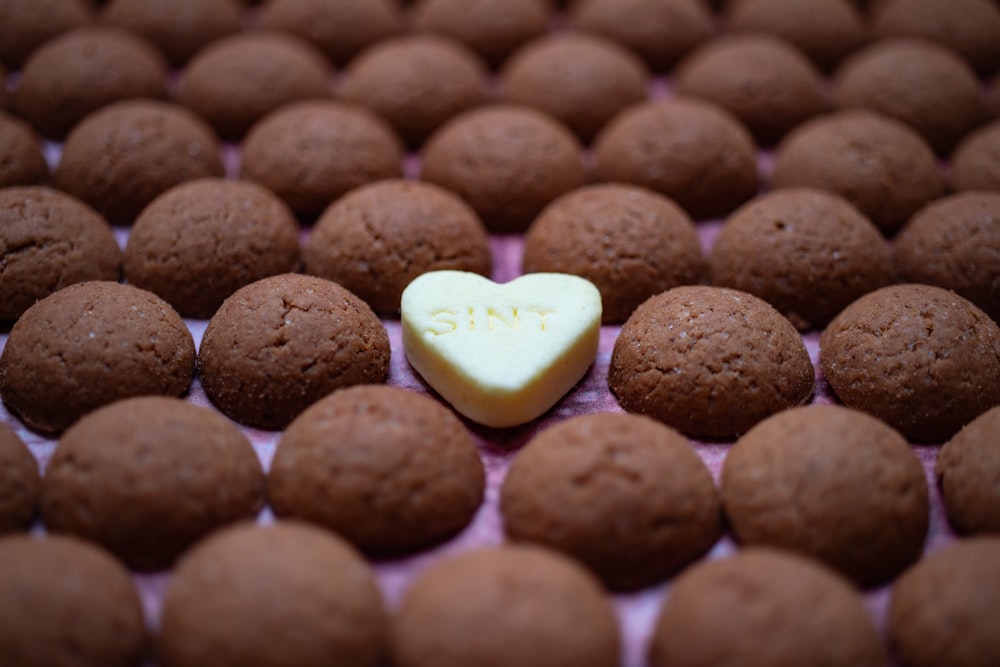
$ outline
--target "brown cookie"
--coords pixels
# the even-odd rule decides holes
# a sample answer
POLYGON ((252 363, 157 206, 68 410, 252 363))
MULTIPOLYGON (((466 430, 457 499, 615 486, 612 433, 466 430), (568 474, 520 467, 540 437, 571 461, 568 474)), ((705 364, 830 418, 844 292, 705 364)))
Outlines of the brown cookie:
POLYGON ((58 187, 92 205, 112 224, 130 224, 148 203, 172 186, 193 179, 223 175, 223 166, 219 157, 217 140, 211 129, 190 111, 176 105, 150 100, 135 100, 112 104, 91 114, 78 124, 66 139, 61 160, 55 171, 55 180, 58 187))
POLYGON ((563 32, 543 37, 526 44, 507 60, 500 75, 500 98, 506 102, 534 107, 565 123, 583 142, 589 142, 616 113, 628 106, 645 100, 649 73, 642 61, 627 49, 609 39, 580 33, 563 32))
POLYGON ((414 279, 425 272, 439 270, 457 270, 473 272, 489 277, 491 268, 491 258, 486 230, 474 212, 455 195, 432 184, 399 180, 386 180, 363 186, 350 192, 330 206, 317 222, 303 252, 306 272, 337 282, 361 298, 377 313, 388 316, 398 315, 402 291, 414 279))
POLYGON ((696 100, 676 98, 639 104, 623 111, 608 123, 594 141, 599 180, 624 182, 643 186, 670 197, 696 219, 712 218, 726 214, 755 194, 758 188, 756 148, 750 134, 732 115, 713 104, 696 100))
POLYGON ((325 531, 293 522, 282 522, 266 526, 244 525, 223 530, 198 544, 181 559, 166 590, 156 653, 162 667, 185 667, 193 665, 276 667, 319 667, 331 664, 376 667, 385 651, 386 620, 379 592, 370 568, 347 543, 325 531))
POLYGON ((833 405, 818 405, 780 412, 751 429, 731 449, 722 468, 720 491, 727 519, 737 539, 745 545, 763 545, 789 550, 820 560, 865 588, 885 583, 921 556, 929 520, 929 499, 923 468, 900 433, 864 413, 833 405))
POLYGON ((18 69, 37 47, 62 33, 87 24, 93 20, 94 8, 88 0, 4 0, 0 5, 0 60, 13 69, 18 69))
POLYGON ((970 190, 1000 190, 1000 121, 995 121, 967 135, 950 156, 950 168, 948 180, 950 188, 955 191, 970 190))
POLYGON ((421 550, 455 535, 470 522, 482 501, 485 481, 483 465, 471 435, 453 413, 430 397, 393 387, 375 385, 354 387, 335 392, 311 406, 288 427, 278 444, 268 477, 268 498, 277 516, 306 520, 333 530, 367 554, 398 555, 421 550))
POLYGON ((302 100, 329 97, 330 67, 323 54, 303 39, 288 34, 256 32, 240 34, 216 41, 194 56, 186 67, 177 92, 177 101, 206 119, 223 138, 240 139, 252 125, 266 114, 286 104, 302 100))
POLYGON ((205 319, 211 317, 227 297, 239 288, 265 277, 296 270, 299 263, 298 226, 290 210, 275 195, 255 183, 217 179, 200 179, 175 186, 153 201, 136 220, 130 234, 124 256, 125 275, 129 283, 153 292, 175 307, 182 316, 205 319))
POLYGON ((0 154, 4 155, 0 163, 0 188, 5 188, 10 186, 40 184, 49 180, 49 168, 42 153, 40 140, 29 125, 20 119, 0 111, 0 154))
POLYGON ((192 336, 177 313, 168 304, 149 292, 132 286, 112 282, 92 281, 69 286, 39 301, 25 312, 12 328, 0 359, 0 390, 4 403, 30 427, 43 432, 60 432, 85 414, 120 399, 146 395, 179 396, 187 390, 194 372, 195 350, 192 336))
POLYGON ((740 434, 771 414, 807 402, 814 389, 814 370, 799 334, 788 320, 760 298, 733 289, 699 286, 673 288, 642 303, 625 323, 613 349, 608 375, 608 386, 626 411, 648 415, 687 434, 715 438, 740 434))
POLYGON ((523 263, 524 273, 553 272, 579 275, 591 281, 600 291, 603 305, 602 320, 604 324, 620 324, 628 318, 638 305, 653 295, 679 285, 700 283, 705 273, 705 265, 696 231, 689 217, 672 201, 656 193, 637 187, 615 184, 599 184, 578 189, 564 195, 545 208, 532 224, 525 237, 523 263))
POLYGON ((510 540, 532 542, 562 551, 587 565, 611 590, 633 590, 660 582, 706 553, 721 535, 721 507, 712 477, 703 461, 679 433, 647 417, 618 414, 592 414, 575 417, 544 430, 517 453, 501 488, 500 501, 506 535, 510 540))
POLYGON ((281 430, 308 406, 337 389, 359 384, 382 383, 388 372, 390 348, 386 330, 373 312, 362 300, 335 283, 319 278, 294 274, 282 274, 257 281, 238 290, 225 301, 210 321, 202 339, 199 358, 202 384, 209 397, 222 412, 238 422, 261 428, 281 430))
POLYGON ((1000 328, 982 311, 961 297, 938 287, 910 284, 883 288, 858 299, 833 320, 820 338, 820 359, 823 372, 832 389, 845 405, 867 411, 897 429, 910 440, 925 442, 941 442, 949 438, 964 425, 1000 401, 1000 328))
POLYGON ((31 452, 8 425, 0 423, 0 534, 27 530, 35 520, 41 488, 41 480, 36 462, 31 452))
POLYGON ((709 264, 713 284, 745 291, 764 299, 782 313, 800 330, 822 328, 845 307, 862 295, 891 283, 894 279, 889 247, 875 226, 846 200, 834 194, 810 188, 795 188, 770 192, 747 203, 728 218, 714 244, 709 264))
POLYGON ((829 667, 882 667, 888 658, 862 598, 844 580, 820 565, 787 552, 751 547, 723 560, 705 561, 686 571, 674 582, 654 628, 649 657, 650 667, 693 667, 707 665, 740 665, 746 667, 782 667, 792 665, 825 665, 829 667))
POLYGON ((239 0, 110 0, 103 9, 101 17, 104 23, 128 30, 149 40, 174 64, 181 64, 213 41, 240 31, 242 27, 243 7, 239 0))
POLYGON ((1000 426, 1000 405, 988 410, 968 424, 944 445, 938 454, 935 470, 951 526, 960 534, 1000 533, 1000 426))
POLYGON ((366 110, 332 101, 307 101, 287 105, 266 116, 252 127, 244 140, 240 173, 241 177, 258 182, 282 198, 296 214, 306 217, 318 215, 328 204, 353 188, 375 180, 400 177, 402 173, 403 146, 389 125, 366 110))
POLYGON ((696 50, 682 61, 673 73, 676 93, 713 102, 735 115, 762 145, 772 145, 795 126, 827 109, 828 103, 824 82, 818 69, 796 48, 779 39, 763 35, 742 35, 716 40, 696 50))
POLYGON ((353 59, 345 74, 339 93, 344 100, 363 106, 387 120, 409 146, 418 146, 436 129, 455 115, 482 104, 486 99, 486 66, 476 54, 463 45, 446 38, 429 34, 403 36, 385 40, 373 45, 353 59))
POLYGON ((657 72, 668 70, 684 55, 711 37, 714 31, 711 12, 700 0, 580 0, 569 6, 572 26, 578 30, 603 36, 619 43, 637 53, 657 72))
POLYGON ((1000 323, 1000 213, 1000 192, 965 192, 937 200, 918 212, 897 236, 893 246, 893 257, 896 270, 902 281, 936 285, 953 291, 971 301, 1000 323))
POLYGON ((0 657, 1 664, 20 667, 138 667, 143 664, 146 635, 140 598, 127 570, 103 550, 76 539, 54 536, 42 538, 17 536, 0 539, 0 657))
POLYGON ((442 559, 423 572, 406 592, 395 618, 391 643, 393 664, 402 667, 467 667, 471 665, 517 665, 521 667, 611 667, 618 664, 619 640, 616 618, 596 579, 571 560, 553 551, 530 546, 508 546, 473 551, 442 559))
POLYGON ((813 187, 829 191, 845 198, 867 217, 885 234, 893 233, 917 210, 943 193, 943 183, 934 154, 929 145, 912 129, 898 121, 866 111, 854 110, 822 116, 805 123, 791 132, 777 148, 772 183, 776 188, 813 187))
POLYGON ((37 49, 24 65, 19 85, 14 93, 14 109, 45 136, 60 140, 80 121, 92 112, 114 102, 136 98, 164 99, 167 93, 167 63, 151 44, 127 31, 105 27, 86 27, 63 34, 37 49))
POLYGON ((908 667, 928 667, 946 664, 950 667, 985 667, 1000 663, 1000 636, 996 631, 996 619, 1000 611, 1000 539, 994 537, 972 539, 958 542, 924 559, 899 578, 893 588, 888 617, 888 632, 892 648, 902 664, 908 667))
POLYGON ((546 204, 562 194, 584 184, 585 176, 580 154, 581 146, 572 133, 562 124, 534 109, 510 105, 494 105, 466 112, 452 119, 431 136, 425 145, 422 179, 444 187, 458 194, 474 209, 492 233, 522 232, 546 204))
POLYGON ((984 96, 974 72, 961 58, 943 47, 924 41, 909 39, 893 39, 880 41, 850 57, 837 70, 834 83, 834 99, 837 107, 869 109, 904 122, 919 132, 939 154, 946 155, 965 136, 989 119, 984 96))

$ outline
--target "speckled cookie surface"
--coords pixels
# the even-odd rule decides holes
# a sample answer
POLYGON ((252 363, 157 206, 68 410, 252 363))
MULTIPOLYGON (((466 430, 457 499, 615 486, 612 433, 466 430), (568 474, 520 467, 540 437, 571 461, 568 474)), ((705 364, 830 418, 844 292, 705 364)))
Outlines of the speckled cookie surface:
POLYGON ((671 200, 643 188, 614 184, 600 184, 581 188, 562 196, 544 209, 532 224, 525 237, 523 268, 525 272, 554 272, 578 275, 591 281, 600 291, 603 305, 602 321, 607 324, 619 324, 625 321, 638 305, 653 295, 679 285, 699 283, 705 274, 705 266, 696 232, 690 218, 671 200))
POLYGON ((0 163, 0 189, 17 185, 27 185, 43 183, 49 179, 49 169, 42 153, 40 139, 28 124, 21 120, 0 110, 0 149, 5 157, 0 163))
POLYGON ((38 465, 30 451, 12 429, 5 424, 0 424, 0 535, 7 533, 26 530, 30 527, 36 515, 41 487, 38 465))
POLYGON ((320 278, 295 274, 283 274, 258 281, 240 289, 227 299, 212 318, 204 334, 199 352, 202 383, 208 396, 221 411, 240 423, 267 429, 282 429, 307 407, 334 390, 357 384, 382 383, 387 375, 390 352, 389 340, 385 329, 372 310, 360 299, 339 285, 320 278))
POLYGON ((993 122, 967 135, 951 155, 948 181, 950 188, 957 191, 968 190, 1000 190, 1000 122, 993 122))
POLYGON ((91 3, 86 0, 8 0, 0 4, 0 59, 11 68, 18 68, 37 47, 62 33, 87 24, 93 20, 94 10, 91 3))
POLYGON ((597 159, 597 175, 602 180, 623 182, 643 186, 672 198, 695 219, 709 218, 726 214, 755 194, 759 188, 754 143, 749 133, 732 115, 711 103, 688 99, 671 99, 636 105, 618 114, 595 139, 594 146, 597 159))
POLYGON ((260 667, 321 667, 332 664, 376 667, 385 651, 386 620, 379 592, 369 566, 347 543, 328 532, 292 522, 282 522, 266 526, 243 525, 214 534, 187 553, 178 564, 165 595, 156 655, 163 667, 183 667, 209 664, 219 667, 237 667, 250 664, 260 667), (267 629, 284 628, 285 632, 272 632, 267 629))
POLYGON ((774 191, 747 203, 728 218, 713 247, 709 263, 712 283, 749 292, 765 300, 781 312, 800 330, 823 327, 845 307, 862 295, 891 283, 893 275, 889 248, 876 227, 844 199, 834 194, 810 188, 795 188, 774 191))
POLYGON ((48 531, 66 533, 101 544, 133 569, 152 570, 168 568, 181 553, 199 539, 226 524, 254 518, 264 503, 264 475, 256 455, 247 438, 228 420, 212 410, 167 397, 140 397, 117 402, 87 415, 64 433, 46 469, 41 505, 42 517, 48 531))
POLYGON ((777 147, 772 183, 776 188, 799 187, 816 187, 841 195, 868 217, 885 234, 893 233, 917 210, 943 193, 943 182, 932 149, 915 131, 900 122, 866 111, 855 110, 822 116, 797 127, 777 147))
POLYGON ((780 667, 790 665, 827 665, 831 667, 881 667, 887 658, 880 638, 861 597, 844 580, 819 565, 789 553, 759 548, 741 550, 735 556, 696 565, 678 577, 654 627, 649 659, 651 667, 693 667, 705 665, 742 665, 746 667, 780 667))
POLYGON ((20 536, 0 539, 0 560, 4 565, 0 570, 0 662, 21 667, 139 667, 143 662, 146 638, 140 598, 127 570, 103 550, 75 539, 53 536, 43 538, 20 536))
POLYGON ((1000 662, 1000 639, 996 631, 996 619, 1000 604, 1000 538, 993 537, 960 541, 927 557, 904 574, 895 584, 889 608, 889 639, 900 663, 909 667, 929 667, 945 664, 955 667, 985 667, 1000 662))
POLYGON ((746 293, 719 287, 688 286, 675 288, 644 301, 623 326, 612 353, 608 375, 609 388, 626 411, 649 415, 687 434, 709 437, 725 437, 745 432, 757 422, 774 413, 807 402, 814 388, 813 369, 805 348, 794 326, 763 300, 746 293))
POLYGON ((883 288, 858 299, 835 318, 823 333, 820 342, 820 359, 823 372, 832 389, 845 405, 867 411, 897 429, 910 440, 938 443, 949 438, 964 425, 1000 401, 1000 328, 982 311, 958 295, 940 288, 923 285, 908 284, 883 288))
POLYGON ((634 415, 596 414, 572 418, 543 431, 518 452, 501 488, 501 511, 508 540, 536 543, 562 551, 588 565, 613 591, 643 588, 667 578, 708 551, 721 535, 721 507, 712 477, 704 463, 680 434, 649 418, 634 415))
POLYGON ((357 295, 379 314, 392 317, 399 312, 401 293, 411 281, 425 272, 439 270, 461 270, 489 276, 492 263, 486 230, 474 212, 455 195, 433 184, 398 180, 385 180, 353 190, 329 207, 317 222, 303 251, 306 272, 337 282, 357 295))
POLYGON ((518 47, 545 33, 550 6, 543 0, 420 0, 413 9, 413 25, 419 31, 428 32, 444 35, 462 43, 480 55, 493 66, 497 66, 518 47))
POLYGON ((426 548, 456 534, 472 519, 482 500, 485 482, 482 462, 470 433, 450 410, 431 398, 395 387, 367 385, 339 390, 310 407, 289 426, 278 444, 268 477, 268 498, 277 516, 314 522, 335 531, 364 552, 384 555, 407 553, 426 548))
POLYGON ((950 523, 959 534, 1000 533, 1000 406, 988 410, 968 424, 944 445, 938 453, 935 470, 950 523))
POLYGON ((210 127, 189 111, 176 105, 149 100, 134 100, 115 103, 89 115, 75 127, 65 141, 61 159, 55 171, 55 181, 58 187, 90 204, 112 224, 130 224, 143 208, 157 196, 178 183, 204 177, 222 177, 223 167, 218 152, 218 141, 210 127))
POLYGON ((474 209, 491 232, 506 233, 523 231, 544 206, 560 195, 582 185, 585 178, 580 156, 581 146, 572 133, 563 125, 534 109, 511 105, 495 105, 466 112, 452 119, 431 136, 425 146, 422 179, 437 184, 458 194, 474 209))
POLYGON ((865 588, 887 582, 920 557, 929 523, 929 497, 922 466, 900 434, 869 415, 838 406, 811 406, 774 415, 749 431, 732 447, 721 471, 720 490, 726 516, 738 540, 745 545, 764 545, 794 551, 820 560, 865 588))
POLYGON ((397 612, 391 642, 393 664, 403 667, 465 667, 471 664, 516 665, 523 667, 611 667, 618 664, 619 639, 616 619, 596 579, 571 560, 552 551, 526 546, 506 546, 498 548, 482 549, 443 559, 429 567, 410 587, 397 612))
POLYGON ((195 352, 192 336, 177 313, 168 304, 151 293, 135 287, 112 282, 92 281, 69 286, 39 301, 24 313, 11 330, 0 360, 0 394, 5 404, 31 428, 44 432, 61 432, 83 415, 111 402, 129 397, 154 394, 178 396, 186 391, 194 372, 195 352))
POLYGON ((296 214, 308 217, 318 215, 328 204, 353 188, 375 180, 402 176, 403 147, 399 138, 387 123, 366 110, 331 101, 307 101, 287 105, 266 116, 252 127, 244 140, 240 174, 242 178, 259 182, 282 198, 296 214))
POLYGON ((130 283, 153 292, 175 307, 182 316, 206 319, 212 316, 225 299, 239 288, 265 277, 295 270, 299 263, 298 226, 291 212, 280 199, 259 185, 246 181, 227 181, 220 179, 200 179, 175 186, 153 201, 134 222, 124 254, 124 273, 130 283))

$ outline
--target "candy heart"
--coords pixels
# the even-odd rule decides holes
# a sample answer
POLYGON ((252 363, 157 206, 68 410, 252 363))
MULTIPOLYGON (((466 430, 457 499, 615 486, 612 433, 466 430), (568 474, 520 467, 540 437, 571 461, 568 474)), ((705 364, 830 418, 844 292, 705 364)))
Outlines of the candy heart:
POLYGON ((435 271, 418 276, 403 292, 401 303, 403 346, 412 367, 456 410, 472 420, 490 427, 507 427, 525 423, 543 414, 581 379, 597 354, 602 308, 600 294, 592 283, 576 276, 552 273, 526 274, 502 286, 474 273, 455 271, 435 271))

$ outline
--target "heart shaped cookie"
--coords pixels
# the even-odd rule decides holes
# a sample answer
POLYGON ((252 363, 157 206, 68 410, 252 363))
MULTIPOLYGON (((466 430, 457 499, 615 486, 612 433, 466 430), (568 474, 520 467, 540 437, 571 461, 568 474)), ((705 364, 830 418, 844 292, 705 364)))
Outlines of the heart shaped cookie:
POLYGON ((526 274, 506 284, 497 284, 477 274, 457 271, 435 271, 418 276, 403 292, 401 303, 402 343, 411 366, 456 410, 475 422, 492 427, 507 427, 525 423, 546 412, 583 377, 595 357, 598 345, 602 308, 600 294, 591 282, 576 276, 553 273, 526 274))

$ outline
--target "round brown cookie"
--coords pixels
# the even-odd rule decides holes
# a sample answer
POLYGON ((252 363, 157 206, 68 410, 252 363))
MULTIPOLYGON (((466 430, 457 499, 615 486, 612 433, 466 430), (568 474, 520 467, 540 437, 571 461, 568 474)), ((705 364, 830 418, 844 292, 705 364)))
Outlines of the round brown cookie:
POLYGON ((948 181, 951 189, 956 191, 969 190, 1000 190, 1000 121, 995 121, 969 134, 956 148, 951 155, 948 181))
POLYGON ((951 0, 944 2, 937 0, 882 0, 873 6, 870 21, 871 32, 879 39, 899 37, 921 38, 936 42, 960 55, 976 70, 983 74, 993 73, 1000 65, 1000 10, 995 3, 988 0, 951 0))
POLYGON ((238 422, 260 428, 281 430, 308 406, 335 390, 353 385, 383 382, 387 376, 390 354, 388 335, 378 318, 363 301, 338 284, 319 278, 295 274, 282 274, 257 281, 238 290, 225 301, 210 321, 202 339, 199 358, 202 384, 209 397, 222 412, 238 422))
POLYGON ((603 307, 602 320, 604 324, 619 324, 625 321, 638 305, 651 296, 676 286, 700 283, 705 273, 705 265, 696 231, 689 217, 668 198, 641 188, 616 184, 600 184, 580 188, 562 196, 545 208, 532 224, 524 239, 523 272, 553 272, 579 275, 591 281, 600 290, 603 307))
POLYGON ((38 186, 0 188, 0 266, 0 319, 16 319, 38 300, 71 284, 91 280, 118 281, 121 275, 122 255, 109 225, 89 206, 60 191, 38 186))
POLYGON ((0 423, 0 534, 25 530, 31 526, 36 514, 41 487, 41 480, 36 462, 31 452, 7 424, 0 423))
POLYGON ((626 411, 649 415, 687 434, 715 438, 741 434, 770 414, 807 402, 814 389, 814 370, 801 338, 790 322, 764 301, 747 293, 719 287, 681 286, 655 296, 640 305, 623 326, 612 353, 608 375, 608 386, 626 411))
POLYGON ((132 286, 112 282, 92 281, 68 286, 39 301, 25 312, 12 328, 0 359, 0 390, 4 403, 30 427, 43 432, 60 432, 85 414, 120 399, 145 395, 179 396, 187 390, 194 372, 195 350, 192 336, 177 313, 168 304, 149 292, 132 286))
POLYGON ((893 588, 888 617, 888 632, 891 645, 901 664, 907 667, 927 667, 946 664, 950 667, 986 667, 1000 663, 1000 638, 996 631, 996 619, 1000 609, 1000 539, 993 537, 960 541, 933 554, 914 566, 898 579, 893 588))
POLYGON ((424 148, 424 159, 421 178, 455 192, 473 208, 492 233, 508 233, 524 231, 545 205, 562 194, 583 185, 585 178, 579 142, 565 126, 535 109, 510 105, 494 105, 468 111, 452 119, 431 136, 424 148))
POLYGON ((1000 401, 1000 328, 986 314, 958 295, 937 287, 909 284, 883 288, 858 299, 833 320, 820 338, 820 359, 823 372, 832 389, 845 405, 867 411, 897 429, 910 440, 925 442, 941 442, 951 437, 964 425, 1000 401))
POLYGON ((848 1, 823 2, 803 2, 799 0, 741 0, 728 3, 726 10, 726 26, 729 31, 737 33, 753 33, 773 35, 795 46, 804 53, 822 70, 831 70, 847 55, 861 47, 866 41, 866 22, 861 12, 848 1))
POLYGON ((406 593, 396 615, 391 642, 392 657, 397 667, 466 667, 470 665, 517 665, 524 667, 611 667, 618 664, 619 642, 617 620, 596 579, 571 560, 553 551, 529 546, 508 546, 471 551, 435 562, 419 576, 406 593))
POLYGON ((191 667, 195 665, 277 667, 318 667, 330 664, 375 667, 384 653, 388 623, 371 569, 348 544, 326 531, 289 521, 265 526, 244 525, 223 530, 198 544, 180 560, 165 594, 156 654, 163 667, 191 667), (279 627, 281 632, 266 631, 279 627))
POLYGON ((985 99, 976 76, 969 66, 956 55, 943 47, 924 41, 908 39, 894 39, 880 41, 850 57, 837 70, 834 85, 834 99, 837 107, 869 109, 904 122, 918 131, 939 154, 946 155, 967 134, 989 120, 985 99))
POLYGON ((759 143, 767 145, 775 143, 788 131, 802 122, 826 110, 828 102, 821 74, 804 55, 792 46, 779 39, 763 35, 740 35, 714 41, 698 49, 683 60, 673 74, 676 93, 707 100, 727 109, 746 125, 759 143))
POLYGON ((1000 405, 988 410, 968 424, 940 449, 935 470, 950 523, 957 532, 963 534, 988 533, 1000 533, 1000 437, 1000 405))
POLYGON ((252 127, 244 140, 240 170, 240 177, 259 182, 282 198, 296 214, 306 217, 317 216, 331 202, 356 187, 375 180, 400 177, 402 173, 403 146, 391 127, 382 120, 364 109, 331 101, 306 101, 287 105, 267 115, 252 127))
POLYGON ((793 551, 820 560, 865 588, 888 581, 921 556, 929 520, 929 499, 923 468, 901 435, 878 420, 863 413, 832 405, 817 405, 780 412, 751 429, 731 448, 721 472, 720 491, 727 520, 739 542, 749 545, 764 545, 793 551))
POLYGON ((103 550, 73 538, 50 536, 40 539, 24 535, 0 539, 0 657, 1 664, 20 667, 138 667, 143 664, 146 636, 140 599, 127 570, 103 550))
POLYGON ((177 92, 177 101, 197 113, 211 124, 223 138, 240 139, 254 123, 266 114, 288 103, 309 99, 329 97, 330 67, 324 56, 307 42, 293 35, 257 32, 240 34, 216 41, 201 51, 188 63, 177 92))
POLYGON ((693 667, 707 665, 741 665, 745 667, 784 667, 790 665, 825 665, 829 667, 882 667, 888 658, 862 598, 847 582, 820 565, 786 552, 760 548, 745 549, 726 559, 703 562, 689 569, 674 582, 654 628, 649 657, 650 667, 693 667))
POLYGON ((130 283, 153 292, 171 304, 183 317, 210 318, 227 297, 241 287, 268 276, 294 271, 299 265, 298 224, 288 207, 271 192, 253 182, 216 179, 202 179, 178 185, 158 197, 137 217, 130 234, 124 256, 125 276, 130 283))
POLYGON ((620 110, 646 99, 646 87, 649 73, 641 60, 616 42, 598 36, 564 32, 543 37, 527 44, 508 59, 500 75, 501 98, 506 102, 534 107, 565 123, 581 140, 588 142, 620 110))
POLYGON ((3 157, 0 161, 0 188, 21 185, 41 184, 49 179, 49 169, 41 150, 41 142, 29 125, 20 119, 0 111, 0 153, 3 157))
POLYGON ((322 51, 338 65, 342 65, 367 47, 401 31, 402 21, 399 6, 392 0, 366 0, 362 3, 355 0, 271 0, 263 4, 258 20, 258 28, 288 32, 304 38, 322 51))
POLYGON ((544 0, 420 0, 413 9, 413 23, 416 30, 444 35, 462 43, 481 56, 492 66, 498 66, 509 54, 522 45, 546 32, 548 18, 551 8, 544 0))
POLYGON ((244 9, 239 0, 110 0, 102 11, 103 23, 128 30, 145 38, 161 50, 172 63, 181 64, 204 47, 216 40, 241 30, 244 9))
POLYGON ((387 120, 410 146, 418 146, 437 128, 455 115, 484 103, 486 99, 486 67, 476 54, 458 42, 434 35, 408 35, 379 42, 357 56, 347 69, 338 93, 344 100, 364 106, 387 120))
POLYGON ((792 131, 777 148, 772 183, 776 188, 813 187, 829 191, 844 197, 886 234, 894 232, 917 210, 943 193, 943 181, 932 149, 916 132, 900 122, 866 111, 856 110, 836 113, 811 120, 792 131))
POLYGON ((713 284, 745 291, 764 299, 782 313, 800 330, 822 328, 845 307, 862 295, 894 281, 889 247, 875 226, 847 201, 838 195, 810 188, 794 188, 770 192, 746 204, 729 217, 714 244, 709 264, 713 284))
POLYGON ((500 505, 507 539, 540 544, 563 552, 586 564, 612 590, 634 590, 660 582, 706 553, 722 534, 721 507, 710 471, 681 434, 653 420, 631 414, 592 414, 575 417, 544 430, 516 454, 500 491, 500 505))
POLYGON ((133 100, 113 104, 91 114, 78 124, 66 139, 61 160, 55 171, 55 181, 59 187, 93 206, 112 224, 130 224, 143 208, 160 194, 176 184, 198 178, 223 175, 224 171, 218 152, 218 142, 212 130, 190 111, 176 105, 150 100, 133 100))
POLYGON ((18 69, 37 47, 62 33, 87 24, 93 20, 93 6, 86 0, 4 0, 0 5, 0 60, 13 69, 18 69))
POLYGON ((574 29, 603 36, 619 43, 637 53, 657 72, 667 71, 684 55, 711 37, 714 31, 711 12, 700 0, 579 0, 570 6, 570 19, 574 29))
POLYGON ((758 188, 756 148, 750 134, 734 117, 716 105, 696 100, 677 98, 634 105, 615 116, 596 137, 594 144, 597 161, 597 175, 600 180, 625 182, 643 186, 672 198, 694 218, 701 219, 724 215, 754 195, 758 188))
POLYGON ((79 121, 92 112, 114 102, 135 98, 165 99, 167 92, 167 63, 151 44, 127 31, 105 27, 86 27, 63 34, 37 49, 24 65, 19 84, 14 93, 14 108, 45 136, 61 140, 79 121))
POLYGON ((101 544, 134 570, 167 569, 182 552, 202 537, 227 524, 254 517, 264 503, 264 474, 255 452, 239 428, 216 412, 173 398, 150 396, 118 401, 85 416, 64 433, 46 469, 41 504, 42 519, 49 532, 69 534, 101 544))
POLYGON ((893 256, 896 272, 902 281, 935 285, 954 291, 975 304, 995 320, 1000 323, 1000 221, 1000 192, 964 192, 937 200, 917 213, 897 236, 893 246, 893 256))
POLYGON ((489 277, 491 268, 491 258, 487 233, 477 216, 463 201, 448 191, 429 183, 395 180, 386 180, 363 186, 350 192, 330 206, 319 219, 303 251, 306 272, 337 282, 361 298, 377 313, 388 316, 398 315, 402 291, 413 279, 426 272, 440 270, 456 270, 473 272, 489 277))
POLYGON ((483 499, 485 476, 474 441, 457 417, 434 399, 399 388, 375 385, 353 387, 338 391, 314 404, 289 425, 278 444, 268 477, 268 500, 278 516, 309 521, 334 530, 364 552, 378 556, 411 553, 441 542, 461 531, 471 520, 483 499))

